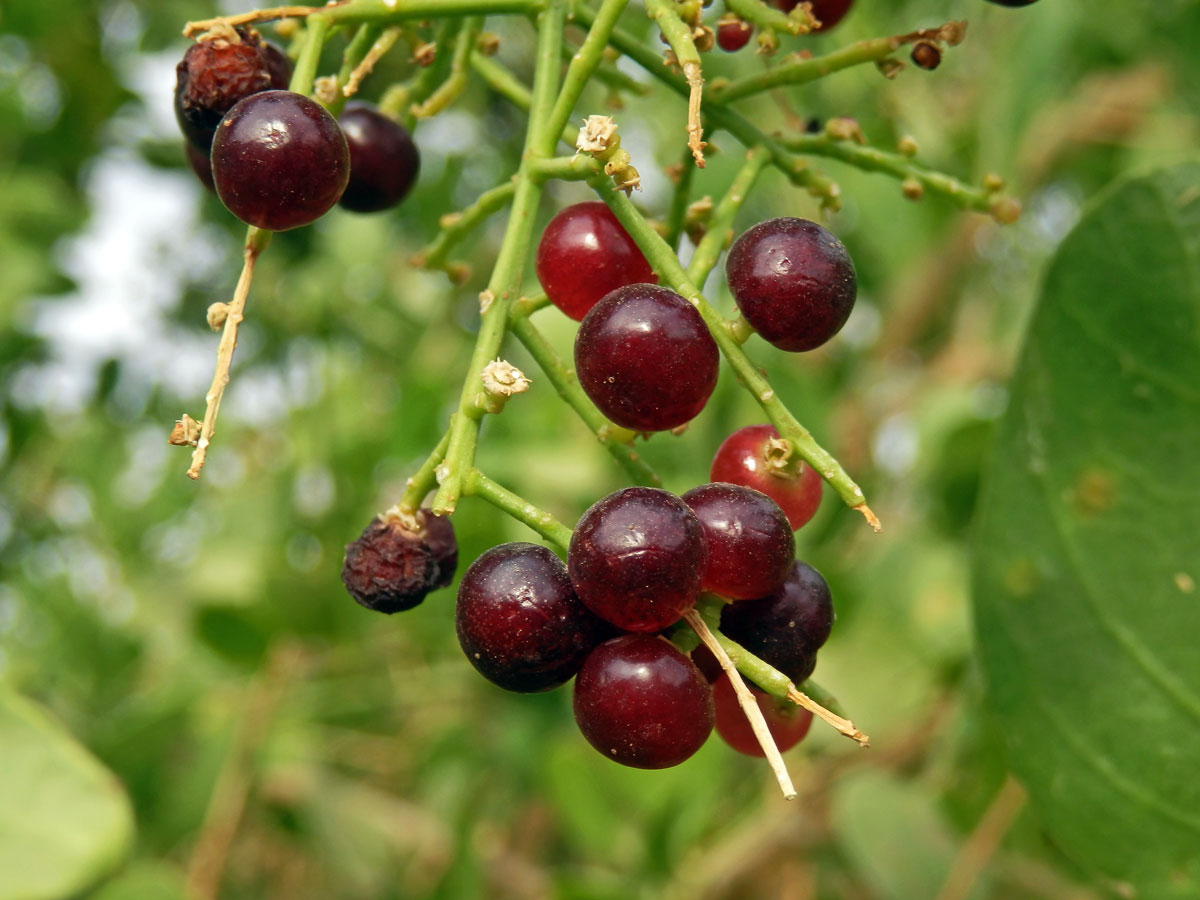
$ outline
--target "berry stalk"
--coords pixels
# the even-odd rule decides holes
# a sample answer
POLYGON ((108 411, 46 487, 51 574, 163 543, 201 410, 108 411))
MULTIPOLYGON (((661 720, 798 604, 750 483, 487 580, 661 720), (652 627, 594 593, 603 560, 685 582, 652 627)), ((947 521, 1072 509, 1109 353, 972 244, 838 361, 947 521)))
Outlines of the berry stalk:
POLYGON ((687 276, 692 283, 702 285, 717 262, 729 238, 729 232, 736 216, 758 176, 771 158, 764 147, 754 147, 747 152, 745 162, 710 218, 707 232, 697 247, 687 269, 687 276))
POLYGON ((761 29, 772 29, 785 32, 792 35, 801 35, 812 31, 812 17, 799 3, 789 14, 759 0, 725 0, 725 8, 739 17, 761 29))
POLYGON ((498 484, 473 467, 464 482, 464 492, 469 495, 480 497, 518 521, 523 523, 557 548, 564 555, 568 552, 572 531, 556 520, 552 515, 498 484))
POLYGON ((485 220, 511 202, 516 187, 513 182, 507 181, 482 193, 475 202, 461 211, 444 215, 441 220, 441 228, 437 236, 427 248, 414 255, 412 263, 423 268, 445 270, 455 281, 455 265, 448 262, 449 252, 485 220))
POLYGON ((691 26, 682 19, 674 0, 645 0, 646 12, 658 26, 675 56, 675 61, 681 68, 688 86, 687 144, 698 168, 705 168, 700 112, 703 85, 700 56, 695 44, 691 26))

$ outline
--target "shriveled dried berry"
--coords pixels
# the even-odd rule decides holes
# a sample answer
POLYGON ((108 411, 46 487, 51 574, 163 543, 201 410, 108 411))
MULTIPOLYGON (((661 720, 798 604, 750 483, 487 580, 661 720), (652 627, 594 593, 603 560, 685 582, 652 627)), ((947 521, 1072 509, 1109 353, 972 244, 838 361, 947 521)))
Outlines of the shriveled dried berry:
POLYGON ((176 69, 175 113, 180 127, 185 137, 199 150, 208 153, 216 129, 225 113, 243 98, 276 86, 277 80, 283 79, 282 87, 286 87, 285 63, 290 70, 290 63, 276 50, 279 58, 265 54, 263 44, 256 31, 239 28, 234 36, 201 40, 189 47, 176 69))
POLYGON ((441 569, 424 537, 408 528, 396 517, 375 517, 358 539, 347 546, 342 573, 342 579, 348 591, 360 605, 372 610, 389 614, 410 609, 420 604, 441 577, 441 569))

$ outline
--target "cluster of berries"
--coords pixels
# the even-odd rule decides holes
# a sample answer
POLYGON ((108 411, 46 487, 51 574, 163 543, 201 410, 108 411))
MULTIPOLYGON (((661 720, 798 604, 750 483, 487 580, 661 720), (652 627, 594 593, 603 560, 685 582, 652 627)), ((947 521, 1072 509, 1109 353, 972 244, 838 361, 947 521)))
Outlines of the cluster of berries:
POLYGON ((337 203, 357 213, 388 209, 401 201, 412 187, 419 169, 419 153, 404 127, 367 103, 349 103, 338 122, 319 102, 287 90, 293 66, 284 53, 250 28, 226 29, 192 44, 177 67, 175 112, 185 139, 186 157, 199 178, 214 190, 230 212, 248 224, 276 232, 312 223, 337 203))

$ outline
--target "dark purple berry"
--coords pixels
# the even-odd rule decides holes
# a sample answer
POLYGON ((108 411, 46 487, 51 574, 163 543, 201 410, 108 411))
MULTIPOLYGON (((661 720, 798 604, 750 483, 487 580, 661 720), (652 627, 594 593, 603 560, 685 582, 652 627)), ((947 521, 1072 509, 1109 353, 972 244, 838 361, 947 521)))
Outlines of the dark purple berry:
POLYGON ((435 516, 429 508, 424 508, 417 514, 423 529, 420 533, 433 558, 437 568, 437 575, 430 582, 431 590, 446 587, 453 581, 457 567, 458 549, 454 527, 449 517, 435 516))
POLYGON ((713 728, 714 712, 711 688, 693 663, 662 637, 647 635, 626 635, 601 643, 587 658, 575 681, 573 704, 576 722, 589 743, 604 756, 626 766, 648 769, 671 767, 684 761, 703 745, 713 728))
POLYGON ((289 57, 275 44, 269 41, 262 41, 261 52, 270 76, 270 88, 277 90, 288 90, 293 72, 293 64, 289 57))
POLYGON ((768 596, 757 599, 737 601, 726 606, 722 611, 720 625, 723 634, 780 671, 798 685, 809 677, 815 667, 817 652, 829 637, 834 617, 832 599, 826 582, 817 570, 803 562, 797 561, 783 584, 768 596))
POLYGON ((177 120, 184 135, 196 148, 207 154, 219 123, 226 112, 242 99, 275 86, 272 78, 271 59, 262 52, 264 46, 256 31, 238 29, 235 38, 219 37, 200 41, 189 47, 176 69, 175 109, 177 120))
POLYGON ((641 251, 604 202, 577 203, 562 210, 548 224, 538 244, 535 263, 538 279, 550 300, 567 315, 579 322, 604 295, 618 288, 637 283, 654 283, 657 278, 641 251))
POLYGON ((920 68, 927 70, 934 70, 941 64, 941 51, 935 44, 925 41, 920 41, 914 45, 910 55, 914 64, 920 68))
POLYGON ((754 28, 750 23, 738 18, 723 19, 718 22, 716 41, 719 47, 726 52, 735 52, 745 47, 753 34, 754 28))
MULTIPOLYGON (((819 26, 814 29, 814 33, 825 31, 837 25, 847 13, 852 5, 853 0, 810 0, 814 17, 820 22, 819 26)), ((772 4, 785 12, 789 12, 797 6, 800 0, 771 0, 772 4)))
POLYGON ((811 350, 822 345, 836 334, 848 319, 856 298, 856 275, 850 258, 841 242, 820 224, 799 218, 785 217, 762 222, 745 231, 732 245, 726 263, 726 273, 732 294, 745 319, 763 338, 778 348, 789 351, 811 350))
POLYGON ((212 146, 212 165, 217 194, 228 209, 245 223, 273 231, 281 231, 309 224, 329 210, 341 196, 349 175, 349 156, 345 138, 333 117, 318 102, 291 91, 263 91, 239 101, 222 119, 212 146))
POLYGON ((530 693, 544 691, 559 686, 574 676, 591 650, 608 634, 608 627, 583 606, 573 590, 565 565, 548 548, 526 543, 509 543, 488 550, 467 569, 460 584, 456 612, 456 630, 462 649, 475 668, 491 682, 507 690, 530 693))
POLYGON ((211 161, 207 153, 197 148, 188 140, 183 141, 185 156, 190 167, 202 184, 211 191, 215 191, 212 173, 211 161))
POLYGON ((584 604, 603 619, 626 631, 647 632, 660 630, 678 621, 696 600, 707 555, 701 524, 687 504, 669 492, 648 487, 630 487, 613 493, 594 504, 579 521, 570 542, 568 565, 571 581, 584 604))
POLYGON ((746 599, 764 596, 779 587, 790 572, 795 556, 795 547, 792 529, 786 515, 770 497, 750 488, 728 483, 709 483, 688 491, 680 497, 695 513, 703 528, 708 557, 700 588, 731 599, 746 599))
POLYGON ((350 103, 340 119, 350 154, 350 178, 339 202, 344 208, 357 212, 375 212, 395 206, 408 194, 419 173, 419 153, 407 130, 372 106, 362 103, 350 103))
POLYGON ((670 429, 685 424, 702 410, 717 383, 719 355, 717 346, 696 308, 671 290, 651 284, 633 284, 608 293, 585 317, 576 336, 574 357, 580 385, 603 414, 618 425, 638 431, 654 431, 670 429))

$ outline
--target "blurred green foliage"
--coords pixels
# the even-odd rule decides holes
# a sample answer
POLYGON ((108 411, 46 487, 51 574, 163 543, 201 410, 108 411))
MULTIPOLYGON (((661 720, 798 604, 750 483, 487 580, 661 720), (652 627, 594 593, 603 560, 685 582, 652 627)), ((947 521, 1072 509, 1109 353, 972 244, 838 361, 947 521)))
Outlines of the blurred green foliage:
MULTIPOLYGON (((788 756, 802 798, 784 805, 762 763, 734 756, 715 740, 677 770, 626 771, 599 757, 575 732, 567 690, 526 698, 492 689, 463 661, 454 636, 452 589, 391 620, 365 613, 346 597, 338 578, 343 546, 391 502, 446 427, 477 320, 477 298, 504 227, 502 214, 461 250, 476 272, 462 287, 407 263, 436 232, 438 219, 509 175, 518 157, 524 117, 478 86, 415 134, 425 157, 420 185, 396 214, 362 218, 336 211, 312 227, 278 236, 259 266, 219 432, 202 482, 186 480, 187 453, 165 445, 170 425, 184 410, 198 417, 215 347, 203 310, 233 290, 243 229, 191 179, 168 121, 181 23, 214 11, 194 1, 15 2, 0 9, 0 681, 48 708, 125 786, 137 829, 124 866, 93 871, 102 900, 199 897, 471 898, 1096 898, 1109 889, 1062 855, 1019 801, 972 656, 966 535, 1016 350, 1046 263, 1088 197, 1121 173, 1195 156, 1200 128, 1200 3, 1047 0, 1021 11, 972 0, 863 1, 834 33, 796 42, 817 52, 861 38, 967 17, 970 35, 933 74, 910 68, 888 82, 870 67, 746 104, 763 127, 847 114, 882 148, 912 134, 925 162, 969 181, 999 171, 1027 206, 1022 222, 1005 230, 929 197, 914 206, 891 180, 820 162, 840 182, 847 206, 829 221, 858 264, 861 305, 845 336, 829 348, 796 359, 754 340, 747 345, 791 408, 864 487, 887 530, 875 537, 832 497, 798 537, 800 554, 828 576, 840 618, 816 674, 874 739, 867 753, 820 729, 788 756)), ((534 388, 484 427, 481 468, 569 523, 622 476, 516 347, 510 358, 534 377, 534 388)), ((718 441, 761 414, 726 374, 710 406, 680 438, 661 434, 639 448, 677 492, 701 482, 718 441)), ((681 157, 683 109, 659 89, 617 115, 648 189, 639 199, 652 217, 666 215, 665 166, 681 157)), ((479 501, 465 500, 455 518, 463 566, 494 543, 531 535, 479 501)), ((768 172, 737 221, 740 229, 771 214, 817 216, 814 202, 768 172)), ((488 24, 502 36, 500 58, 528 80, 533 29, 515 20, 488 24)), ((741 160, 733 139, 723 136, 695 190, 719 198, 741 160)), ((547 311, 536 320, 566 356, 574 326, 547 311)), ((760 66, 754 57, 709 55, 708 78, 760 66)), ((554 189, 540 216, 586 195, 574 185, 554 189)), ((366 83, 368 97, 408 70, 401 60, 366 83)), ((60 827, 86 843, 85 825, 64 808, 60 827)), ((578 109, 601 111, 605 90, 591 86, 578 109)), ((659 46, 635 7, 624 23, 659 46)), ((731 310, 718 268, 708 295, 731 310)))

